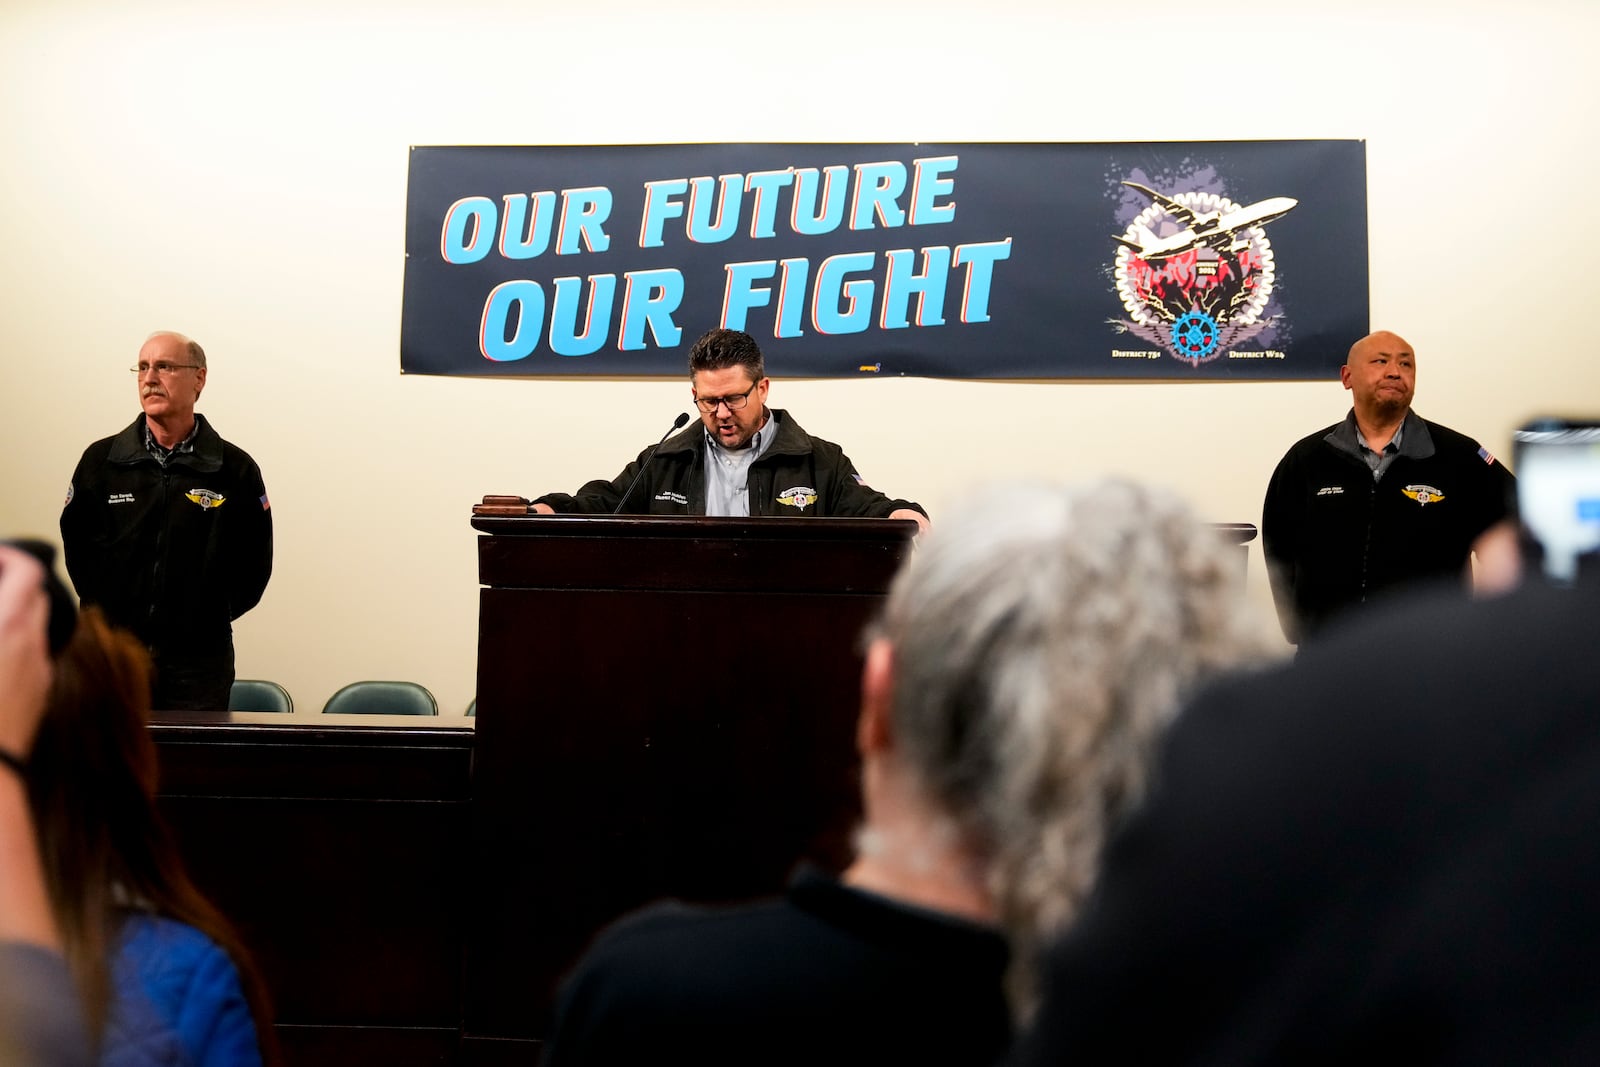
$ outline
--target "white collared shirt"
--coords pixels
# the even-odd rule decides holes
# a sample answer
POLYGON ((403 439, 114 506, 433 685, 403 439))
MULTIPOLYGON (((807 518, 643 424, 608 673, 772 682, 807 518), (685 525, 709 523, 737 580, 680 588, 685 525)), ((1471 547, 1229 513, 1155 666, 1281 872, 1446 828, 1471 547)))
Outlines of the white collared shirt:
POLYGON ((769 411, 763 425, 752 437, 748 447, 735 450, 723 448, 707 430, 705 434, 706 486, 706 516, 748 517, 750 513, 748 493, 748 472, 751 464, 763 455, 777 434, 777 416, 769 411))

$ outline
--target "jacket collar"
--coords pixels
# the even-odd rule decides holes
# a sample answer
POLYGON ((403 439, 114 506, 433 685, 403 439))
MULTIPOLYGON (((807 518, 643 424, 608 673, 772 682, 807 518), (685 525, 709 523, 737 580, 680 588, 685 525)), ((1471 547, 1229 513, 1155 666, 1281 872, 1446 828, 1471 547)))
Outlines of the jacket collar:
MULTIPOLYGON (((198 472, 212 472, 221 468, 223 456, 223 441, 200 413, 195 414, 197 425, 192 453, 176 453, 169 462, 173 465, 183 466, 198 472)), ((144 444, 144 416, 142 412, 131 424, 114 437, 107 457, 109 462, 124 465, 134 465, 144 462, 157 463, 144 444)))
MULTIPOLYGON (((812 450, 811 438, 785 409, 769 409, 769 424, 776 419, 777 433, 772 443, 763 454, 763 459, 778 454, 805 454, 812 450)), ((703 446, 705 432, 704 423, 696 419, 693 424, 667 440, 658 451, 662 454, 685 452, 697 453, 703 446)))
MULTIPOLYGON (((1400 456, 1412 459, 1426 459, 1434 454, 1435 449, 1427 423, 1412 410, 1408 410, 1400 431, 1401 440, 1397 450, 1400 456)), ((1325 435, 1324 440, 1336 449, 1359 459, 1361 455, 1356 419, 1352 409, 1341 423, 1337 424, 1325 435)))

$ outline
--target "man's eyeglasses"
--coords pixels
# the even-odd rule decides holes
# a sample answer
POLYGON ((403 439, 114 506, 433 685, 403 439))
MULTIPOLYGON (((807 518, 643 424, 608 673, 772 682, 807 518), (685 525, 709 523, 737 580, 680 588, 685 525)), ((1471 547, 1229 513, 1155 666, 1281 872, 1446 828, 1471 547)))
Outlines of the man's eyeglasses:
POLYGON ((168 377, 183 369, 200 369, 198 364, 180 364, 161 361, 153 363, 142 362, 129 370, 136 375, 141 377, 153 370, 162 378, 168 377))
POLYGON ((760 383, 753 384, 745 393, 721 397, 703 398, 696 398, 695 403, 699 410, 705 413, 713 413, 719 405, 726 405, 730 411, 738 411, 744 409, 751 394, 760 383))

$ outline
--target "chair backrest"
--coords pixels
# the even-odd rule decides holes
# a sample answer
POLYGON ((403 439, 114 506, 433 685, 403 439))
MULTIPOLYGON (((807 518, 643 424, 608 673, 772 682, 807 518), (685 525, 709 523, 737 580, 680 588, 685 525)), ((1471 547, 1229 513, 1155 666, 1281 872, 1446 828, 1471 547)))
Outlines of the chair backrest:
POLYGON ((324 713, 439 715, 437 701, 431 692, 420 684, 408 681, 366 680, 346 685, 331 696, 322 709, 324 713))
POLYGON ((233 681, 227 709, 231 711, 293 713, 293 701, 286 689, 278 683, 268 680, 241 679, 233 681))
POLYGON ((464 714, 470 717, 475 717, 476 713, 476 698, 474 698, 469 704, 464 714))

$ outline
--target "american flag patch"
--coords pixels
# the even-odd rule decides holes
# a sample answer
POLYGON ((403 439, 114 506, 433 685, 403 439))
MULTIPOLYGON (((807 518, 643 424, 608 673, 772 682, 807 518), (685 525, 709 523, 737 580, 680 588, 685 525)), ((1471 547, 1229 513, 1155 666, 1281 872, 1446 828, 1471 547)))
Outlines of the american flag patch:
POLYGON ((858 473, 852 472, 852 476, 858 485, 866 485, 864 478, 858 473))
POLYGON ((1494 456, 1488 452, 1487 448, 1481 447, 1478 450, 1479 457, 1488 465, 1492 465, 1496 462, 1494 456))
POLYGON ((267 495, 263 494, 259 499, 263 510, 270 510, 270 503, 267 495))

